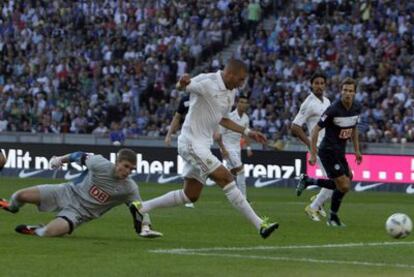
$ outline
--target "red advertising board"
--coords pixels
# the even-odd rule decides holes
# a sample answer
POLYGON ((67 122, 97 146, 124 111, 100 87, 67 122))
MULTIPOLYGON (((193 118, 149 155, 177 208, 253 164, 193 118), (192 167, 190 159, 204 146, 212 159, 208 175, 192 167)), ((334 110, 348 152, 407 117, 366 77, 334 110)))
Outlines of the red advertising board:
MULTIPOLYGON (((363 162, 358 166, 355 160, 355 155, 351 154, 347 154, 346 157, 354 176, 353 181, 372 182, 403 183, 405 184, 410 183, 414 183, 414 157, 410 156, 377 155, 363 155, 363 162)), ((307 163, 307 174, 312 177, 322 177, 323 174, 319 166, 311 166, 307 163)), ((309 152, 307 155, 307 161, 309 158, 309 152)))

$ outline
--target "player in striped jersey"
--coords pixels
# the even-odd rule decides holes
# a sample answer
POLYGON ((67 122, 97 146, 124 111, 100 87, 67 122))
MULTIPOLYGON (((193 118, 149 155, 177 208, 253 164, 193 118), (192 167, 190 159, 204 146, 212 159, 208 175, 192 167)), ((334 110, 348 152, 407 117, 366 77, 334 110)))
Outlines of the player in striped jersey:
POLYGON ((359 116, 361 112, 361 105, 354 100, 357 85, 355 80, 347 77, 341 84, 341 98, 333 103, 329 107, 323 114, 317 125, 312 129, 311 142, 311 156, 309 162, 313 166, 316 162, 317 155, 318 155, 329 178, 328 180, 322 179, 312 179, 302 174, 297 187, 297 191, 299 195, 308 185, 316 185, 334 190, 332 195, 330 216, 327 222, 328 226, 345 226, 339 218, 338 213, 343 197, 351 189, 352 172, 345 157, 346 143, 348 139, 352 139, 356 160, 359 165, 362 161, 362 155, 360 151, 357 125, 359 116), (317 144, 319 133, 324 127, 326 131, 318 150, 317 144))

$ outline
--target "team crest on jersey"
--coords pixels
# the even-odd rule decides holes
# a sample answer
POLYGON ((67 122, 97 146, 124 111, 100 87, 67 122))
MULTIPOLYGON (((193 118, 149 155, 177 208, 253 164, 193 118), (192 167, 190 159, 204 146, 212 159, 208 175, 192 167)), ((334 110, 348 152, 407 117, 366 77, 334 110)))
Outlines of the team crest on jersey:
POLYGON ((89 190, 89 192, 90 196, 96 200, 101 203, 103 203, 107 202, 110 197, 110 195, 106 192, 103 190, 99 188, 95 185, 93 185, 89 190))
POLYGON ((340 169, 340 165, 339 164, 335 164, 334 166, 335 170, 339 170, 340 169))
POLYGON ((208 159, 206 161, 207 165, 211 166, 210 165, 212 164, 212 160, 208 159))

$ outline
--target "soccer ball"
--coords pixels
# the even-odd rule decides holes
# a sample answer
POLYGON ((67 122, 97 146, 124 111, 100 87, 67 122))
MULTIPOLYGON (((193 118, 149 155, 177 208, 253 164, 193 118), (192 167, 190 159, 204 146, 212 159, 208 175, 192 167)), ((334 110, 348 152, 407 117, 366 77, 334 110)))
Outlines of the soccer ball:
POLYGON ((412 230, 412 222, 410 218, 405 214, 401 213, 397 213, 390 215, 387 220, 385 225, 387 233, 392 237, 397 239, 402 238, 404 238, 408 236, 412 230))

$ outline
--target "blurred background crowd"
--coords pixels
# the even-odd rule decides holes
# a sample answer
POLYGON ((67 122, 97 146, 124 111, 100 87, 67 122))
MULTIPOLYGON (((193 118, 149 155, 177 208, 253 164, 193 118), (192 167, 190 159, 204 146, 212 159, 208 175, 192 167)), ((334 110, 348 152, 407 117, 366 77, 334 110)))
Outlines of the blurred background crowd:
POLYGON ((160 137, 165 135, 181 95, 173 88, 178 77, 208 61, 207 71, 215 71, 223 66, 224 61, 210 58, 238 38, 243 38, 234 56, 242 59, 249 65, 250 75, 247 86, 240 92, 249 95, 251 125, 267 134, 273 140, 289 141, 289 127, 302 102, 309 93, 309 78, 315 70, 323 70, 328 77, 327 95, 332 101, 339 96, 339 81, 345 77, 353 77, 359 81, 356 98, 364 107, 359 128, 365 142, 414 142, 414 1, 364 1, 319 0, 297 1, 206 1, 201 0, 149 1, 95 0, 73 1, 53 0, 49 1, 33 0, 29 1, 3 1, 0 6, 0 132, 11 131, 42 133, 89 133, 100 136, 107 136, 116 141, 142 136, 160 137))

